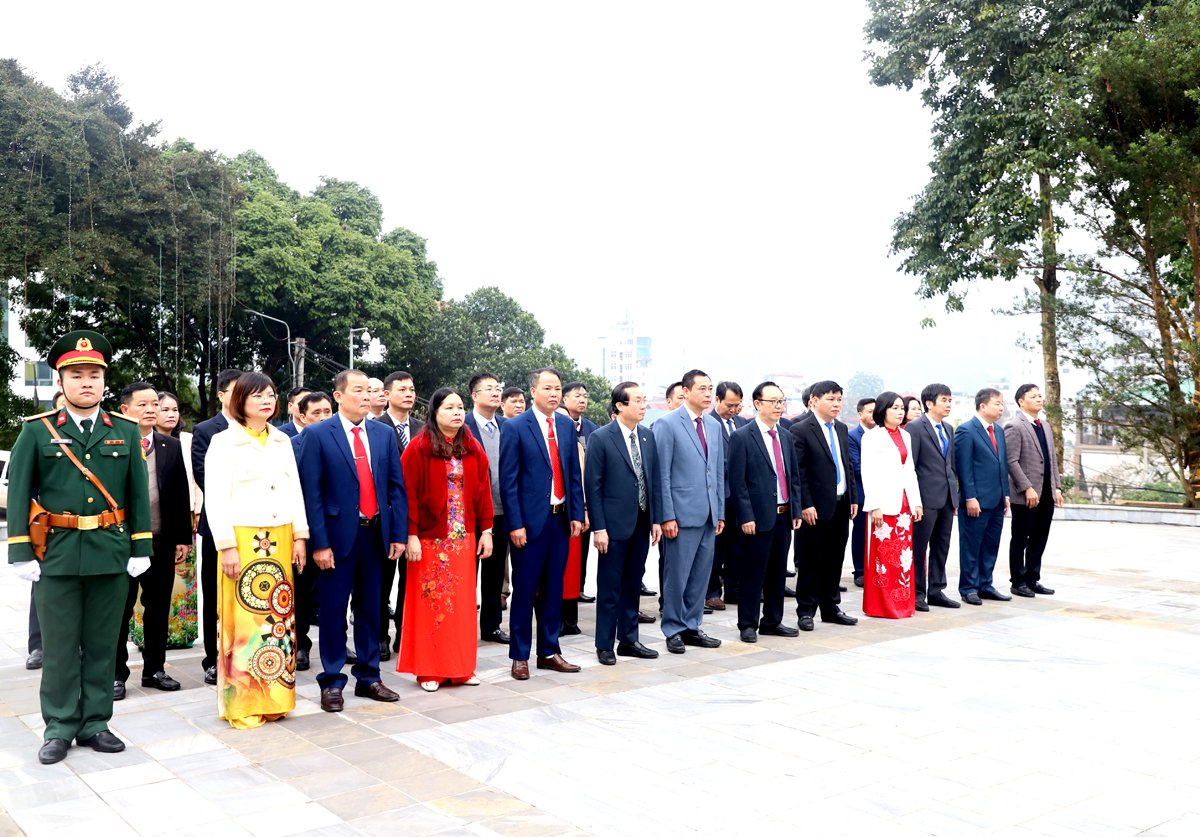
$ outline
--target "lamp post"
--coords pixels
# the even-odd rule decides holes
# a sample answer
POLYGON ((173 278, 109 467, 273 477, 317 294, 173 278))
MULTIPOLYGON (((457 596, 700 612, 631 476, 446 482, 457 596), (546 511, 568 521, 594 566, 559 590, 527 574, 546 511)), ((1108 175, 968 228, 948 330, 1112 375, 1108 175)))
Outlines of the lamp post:
POLYGON ((248 312, 268 320, 285 325, 289 364, 292 371, 292 376, 293 386, 298 385, 296 370, 296 363, 293 351, 293 342, 290 333, 290 326, 286 321, 272 316, 248 307, 242 304, 242 307, 248 312))
POLYGON ((353 328, 349 328, 349 362, 348 369, 354 368, 354 337, 356 333, 362 332, 362 339, 364 343, 369 343, 370 339, 369 331, 367 327, 353 328))

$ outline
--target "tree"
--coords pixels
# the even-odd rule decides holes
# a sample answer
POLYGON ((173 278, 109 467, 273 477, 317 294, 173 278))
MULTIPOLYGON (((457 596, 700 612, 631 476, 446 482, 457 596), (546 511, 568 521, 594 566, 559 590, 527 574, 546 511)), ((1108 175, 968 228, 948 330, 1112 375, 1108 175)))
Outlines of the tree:
POLYGON ((874 398, 885 391, 884 381, 880 376, 859 371, 853 374, 847 383, 843 400, 843 415, 855 409, 858 401, 864 398, 874 398))
POLYGON ((904 253, 903 270, 920 278, 918 294, 925 297, 945 296, 947 310, 962 310, 967 285, 973 281, 1030 276, 1036 288, 1048 412, 1056 437, 1056 457, 1062 462, 1062 428, 1056 304, 1064 262, 1058 243, 1065 224, 1060 211, 1075 188, 1081 170, 1072 137, 1059 118, 1064 105, 1085 95, 1086 80, 1078 59, 1097 43, 1128 27, 1149 0, 945 0, 869 0, 872 14, 865 31, 870 45, 871 77, 875 84, 909 89, 920 84, 922 101, 934 114, 932 176, 913 206, 894 223, 893 252, 904 253))

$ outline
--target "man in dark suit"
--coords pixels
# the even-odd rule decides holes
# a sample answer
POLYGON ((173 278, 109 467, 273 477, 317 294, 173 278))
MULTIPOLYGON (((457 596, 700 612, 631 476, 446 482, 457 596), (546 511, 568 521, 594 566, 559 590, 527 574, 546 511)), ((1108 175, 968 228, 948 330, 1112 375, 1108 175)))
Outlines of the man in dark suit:
POLYGON ((465 424, 484 448, 488 461, 494 514, 492 525, 494 547, 492 556, 486 561, 476 560, 480 586, 479 626, 481 640, 509 645, 510 635, 502 629, 502 592, 509 555, 509 535, 500 488, 499 464, 500 460, 500 439, 506 419, 499 414, 502 390, 498 377, 492 372, 479 372, 469 380, 468 389, 473 402, 473 410, 466 415, 465 424))
POLYGON ((140 591, 143 608, 143 661, 142 686, 165 691, 179 691, 180 683, 164 672, 170 607, 177 563, 185 560, 191 548, 192 536, 189 486, 180 440, 154 431, 158 415, 158 397, 155 388, 147 382, 136 382, 125 386, 120 395, 120 412, 137 423, 140 429, 142 454, 148 470, 153 550, 150 569, 136 577, 131 577, 118 637, 113 694, 114 701, 126 697, 126 681, 130 673, 128 666, 128 640, 129 624, 140 591))
POLYGON ((999 548, 1004 517, 1008 507, 1009 484, 1007 455, 1004 433, 996 426, 1004 412, 1004 403, 1000 391, 984 387, 975 396, 976 416, 957 427, 954 436, 954 461, 963 502, 959 510, 959 550, 960 570, 959 589, 962 600, 972 605, 982 605, 982 599, 1009 601, 1012 597, 995 590, 992 578, 999 548))
MULTIPOLYGON (((387 407, 384 413, 375 419, 393 430, 401 457, 407 445, 423 429, 424 423, 410 415, 416 404, 415 382, 410 372, 401 370, 390 373, 383 381, 383 388, 387 398, 387 407)), ((402 625, 407 573, 407 561, 388 562, 382 563, 381 596, 381 661, 389 660, 392 649, 398 652, 402 625), (394 613, 395 635, 394 644, 389 635, 389 620, 392 616, 390 602, 393 585, 397 586, 397 595, 394 613)))
POLYGON ((510 655, 514 680, 529 679, 528 662, 533 642, 532 623, 535 612, 538 620, 537 668, 566 673, 578 672, 581 668, 563 659, 558 638, 561 625, 562 587, 570 538, 582 534, 584 503, 575 427, 568 417, 555 412, 561 400, 562 380, 556 369, 540 368, 529 375, 533 407, 508 422, 501 437, 500 454, 501 493, 512 547, 512 597, 510 605, 510 655))
POLYGON ((279 426, 279 430, 290 437, 296 438, 303 426, 302 419, 298 417, 300 400, 306 395, 313 391, 311 387, 297 386, 290 390, 287 397, 287 409, 289 420, 279 426))
POLYGON ((593 534, 598 553, 597 580, 596 644, 598 660, 605 665, 615 665, 617 655, 648 659, 657 658, 658 652, 643 646, 638 637, 638 605, 649 545, 661 538, 661 487, 657 453, 651 432, 639 425, 646 412, 646 396, 640 385, 629 381, 618 384, 610 396, 610 413, 615 419, 592 435, 586 456, 585 487, 593 534), (618 645, 614 654, 614 636, 618 645))
POLYGON ((959 503, 959 483, 955 469, 954 430, 946 420, 950 413, 953 401, 951 390, 945 384, 930 384, 920 393, 925 415, 907 427, 911 439, 913 459, 924 509, 923 517, 913 526, 913 554, 917 611, 927 611, 930 605, 958 609, 962 604, 949 598, 944 592, 947 585, 946 566, 955 513, 959 503))
MULTIPOLYGON (((739 542, 739 537, 735 526, 726 527, 716 539, 713 563, 706 596, 705 607, 710 610, 726 610, 726 603, 736 603, 737 576, 735 551, 739 542)), ((730 435, 737 429, 751 422, 742 416, 743 391, 739 384, 732 381, 722 381, 717 384, 715 392, 716 399, 712 413, 721 425, 726 445, 726 456, 728 461, 730 435)), ((729 504, 729 488, 727 483, 723 503, 729 504)))
MULTIPOLYGON (((575 425, 576 435, 580 448, 579 454, 581 463, 584 462, 588 441, 598 426, 584 415, 589 405, 589 393, 582 381, 572 381, 564 385, 560 411, 565 412, 575 425)), ((596 601, 595 597, 584 594, 585 589, 589 551, 589 538, 581 536, 580 543, 580 584, 577 602, 568 600, 564 602, 563 617, 564 627, 569 626, 574 627, 574 631, 567 631, 575 634, 579 632, 577 624, 578 602, 592 603, 596 601)), ((585 514, 583 535, 587 534, 589 527, 585 497, 585 514)))
MULTIPOLYGON (((217 684, 216 660, 218 652, 217 641, 217 581, 219 570, 219 560, 208 524, 206 512, 202 510, 198 526, 198 533, 201 539, 200 567, 201 617, 204 648, 202 663, 205 683, 211 685, 217 684)), ((215 416, 194 426, 191 447, 193 478, 199 489, 204 490, 204 459, 212 437, 230 426, 226 405, 234 385, 243 372, 234 368, 219 372, 216 382, 217 396, 221 409, 215 416)))
MULTIPOLYGON (((873 416, 876 399, 871 397, 859 399, 856 408, 859 422, 848 434, 849 457, 857 486, 857 501, 861 509, 865 497, 861 474, 861 439, 866 431, 876 426, 873 416)), ((851 546, 854 582, 857 587, 863 587, 865 542, 866 538, 866 523, 867 515, 855 515, 852 523, 851 546)))
POLYGON ((727 507, 741 540, 737 553, 738 621, 741 641, 756 643, 758 634, 791 637, 798 636, 798 630, 783 624, 786 565, 792 531, 801 527, 801 493, 794 445, 790 438, 780 438, 782 431, 777 424, 787 402, 782 391, 774 382, 768 381, 758 385, 752 394, 757 418, 733 433, 730 438, 728 482, 730 496, 727 507))
MULTIPOLYGON (((297 648, 296 653, 296 670, 305 671, 310 668, 310 655, 312 644, 309 634, 311 626, 316 623, 318 610, 317 582, 320 570, 312 560, 311 540, 306 543, 306 563, 296 579, 296 602, 295 609, 297 648)), ((300 457, 301 437, 306 428, 332 417, 332 401, 326 393, 319 391, 312 391, 302 397, 299 402, 295 420, 301 432, 291 439, 298 466, 300 457)))
POLYGON ((323 671, 316 677, 321 688, 321 708, 331 712, 342 711, 346 676, 342 671, 347 658, 345 614, 350 598, 354 596, 355 695, 385 702, 397 701, 399 696, 380 681, 380 562, 399 560, 407 544, 408 518, 402 471, 394 433, 378 422, 369 421, 368 377, 359 370, 344 370, 335 377, 334 398, 340 409, 335 417, 305 429, 301 436, 299 471, 307 510, 313 559, 321 571, 318 583, 321 611, 320 650, 323 671))
POLYGON ((823 622, 853 626, 858 622, 840 609, 839 583, 850 522, 858 513, 857 486, 848 453, 849 444, 847 426, 836 419, 841 411, 843 389, 835 381, 827 380, 814 383, 808 392, 809 412, 788 430, 794 437, 799 475, 803 524, 796 533, 795 545, 797 576, 797 608, 800 630, 814 630, 814 615, 819 611, 823 622))
POLYGON ((1009 552, 1011 589, 1015 595, 1030 598, 1036 594, 1053 595, 1054 590, 1041 584, 1041 565, 1055 508, 1064 505, 1052 427, 1040 419, 1043 397, 1038 387, 1032 384, 1023 384, 1016 390, 1017 414, 1004 428, 1010 486, 1012 521, 1009 552))

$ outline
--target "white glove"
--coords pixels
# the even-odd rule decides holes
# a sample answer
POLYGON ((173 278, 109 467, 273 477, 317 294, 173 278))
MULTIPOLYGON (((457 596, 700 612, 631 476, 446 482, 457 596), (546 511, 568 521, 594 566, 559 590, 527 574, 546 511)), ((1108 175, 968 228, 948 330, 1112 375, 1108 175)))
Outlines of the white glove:
POLYGON ((136 577, 147 571, 151 566, 151 559, 147 557, 131 557, 128 562, 127 567, 128 574, 132 577, 136 577))
POLYGON ((41 574, 39 561, 34 560, 15 563, 12 566, 16 575, 23 580, 33 583, 37 582, 40 578, 41 574))

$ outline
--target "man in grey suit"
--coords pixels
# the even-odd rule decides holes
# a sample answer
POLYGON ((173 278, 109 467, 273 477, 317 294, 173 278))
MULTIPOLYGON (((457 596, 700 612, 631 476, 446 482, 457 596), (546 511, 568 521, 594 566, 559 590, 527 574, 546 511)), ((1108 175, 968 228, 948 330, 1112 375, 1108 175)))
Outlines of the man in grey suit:
POLYGON ((907 427, 912 443, 912 455, 924 508, 924 515, 913 527, 913 555, 916 584, 916 610, 928 611, 930 605, 959 609, 962 604, 949 598, 944 591, 947 585, 946 566, 954 519, 959 501, 959 483, 954 468, 954 429, 946 421, 952 407, 952 393, 948 386, 941 384, 930 384, 920 393, 925 415, 907 427))
POLYGON ((1063 505, 1060 476, 1054 450, 1055 446, 1052 428, 1038 417, 1044 402, 1038 386, 1023 383, 1016 391, 1016 401, 1019 411, 1005 426, 1012 521, 1009 553, 1011 589, 1014 595, 1029 598, 1037 594, 1052 595, 1055 591, 1041 584, 1041 565, 1055 508, 1063 505))
POLYGON ((660 463, 664 547, 663 614, 662 627, 670 653, 685 653, 685 645, 712 648, 720 646, 720 640, 707 636, 700 628, 713 557, 715 539, 724 529, 725 463, 724 436, 718 420, 709 414, 714 388, 708 374, 694 368, 682 378, 684 405, 653 423, 653 432, 660 463))

